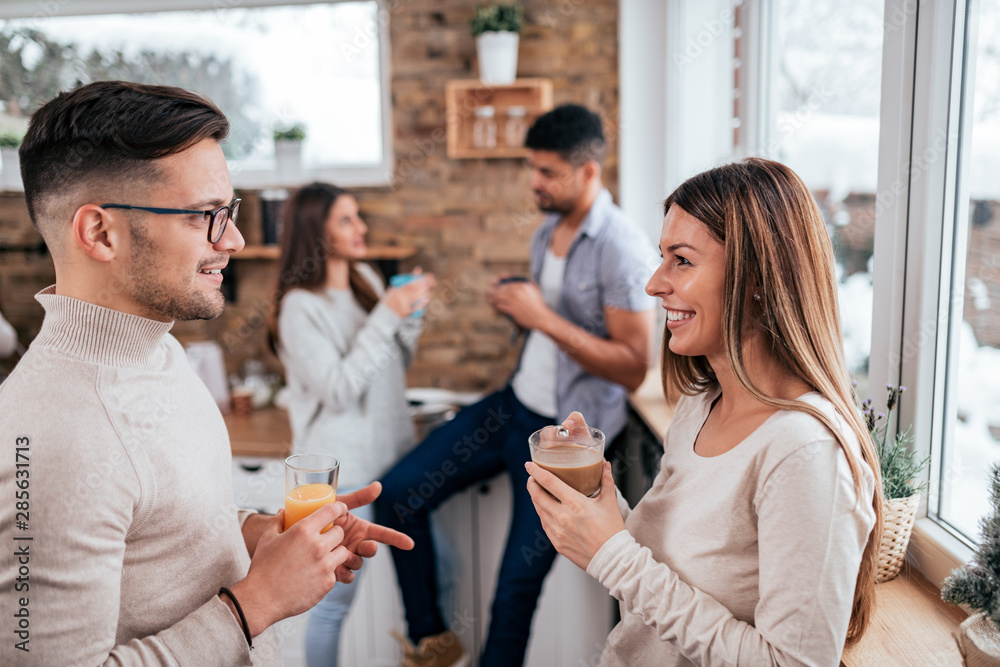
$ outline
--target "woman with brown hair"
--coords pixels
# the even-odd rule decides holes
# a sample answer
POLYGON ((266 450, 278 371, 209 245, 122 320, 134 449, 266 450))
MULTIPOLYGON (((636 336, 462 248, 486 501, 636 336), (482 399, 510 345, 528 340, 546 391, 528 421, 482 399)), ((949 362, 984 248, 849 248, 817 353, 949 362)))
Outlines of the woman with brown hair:
MULTIPOLYGON (((294 448, 297 452, 326 453, 340 460, 339 487, 345 493, 374 481, 414 444, 415 436, 404 395, 406 368, 413 355, 422 326, 419 312, 428 304, 435 282, 431 274, 421 273, 407 284, 386 290, 374 270, 365 263, 367 227, 360 217, 354 197, 336 186, 315 182, 296 191, 284 205, 281 263, 277 293, 279 306, 272 340, 285 368, 294 448)), ((306 635, 306 657, 310 667, 337 665, 340 628, 359 584, 338 584, 310 613, 306 635)), ((371 521, 371 505, 353 511, 371 521)))
MULTIPOLYGON (((683 183, 665 202, 660 248, 663 260, 645 288, 668 311, 662 354, 664 392, 680 396, 666 440, 661 469, 650 490, 631 511, 614 487, 609 464, 605 464, 601 493, 593 500, 582 496, 543 469, 529 463, 529 490, 546 532, 558 550, 606 586, 620 602, 622 620, 608 638, 601 665, 689 665, 838 664, 845 643, 860 639, 871 617, 881 510, 881 488, 875 451, 857 408, 843 355, 831 245, 821 214, 804 184, 789 168, 774 162, 753 158, 704 172, 683 183)), ((566 421, 569 427, 582 425, 583 417, 576 412, 566 421)))

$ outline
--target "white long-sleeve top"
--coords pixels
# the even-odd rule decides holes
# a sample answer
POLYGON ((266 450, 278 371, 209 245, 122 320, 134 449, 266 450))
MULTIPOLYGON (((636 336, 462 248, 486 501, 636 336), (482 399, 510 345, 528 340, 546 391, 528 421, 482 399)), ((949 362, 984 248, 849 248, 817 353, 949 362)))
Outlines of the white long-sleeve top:
MULTIPOLYGON (((666 439, 660 471, 651 489, 626 517, 626 529, 613 536, 596 554, 586 569, 620 601, 622 620, 610 634, 600 664, 609 666, 752 665, 838 665, 845 643, 860 560, 875 518, 872 503, 874 477, 864 464, 863 495, 858 501, 848 460, 830 431, 814 417, 797 411, 778 411, 734 449, 714 457, 701 457, 693 448, 718 389, 693 397, 682 397, 666 439)), ((858 456, 856 440, 828 400, 812 392, 800 398, 832 417, 858 456)))
MULTIPOLYGON (((369 314, 357 302, 349 289, 331 289, 314 292, 295 288, 283 297, 278 320, 279 355, 285 367, 289 394, 289 412, 295 452, 327 453, 340 461, 339 484, 342 488, 358 487, 377 479, 414 444, 415 437, 404 394, 406 386, 406 368, 412 358, 422 327, 422 319, 402 318, 380 301, 369 314)), ((384 292, 381 282, 370 267, 359 263, 359 268, 379 293, 384 292)))

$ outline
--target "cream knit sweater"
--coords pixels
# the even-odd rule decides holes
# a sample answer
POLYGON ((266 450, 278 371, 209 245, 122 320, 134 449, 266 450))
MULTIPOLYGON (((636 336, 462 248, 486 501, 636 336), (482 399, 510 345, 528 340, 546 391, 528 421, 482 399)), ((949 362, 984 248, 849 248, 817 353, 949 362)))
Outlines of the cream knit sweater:
MULTIPOLYGON (((283 297, 278 320, 280 357, 285 367, 289 393, 288 401, 295 451, 328 454, 340 460, 339 483, 342 489, 357 488, 376 480, 414 445, 415 436, 404 393, 406 386, 406 368, 413 357, 423 321, 418 318, 401 318, 381 300, 369 314, 360 306, 349 289, 329 289, 316 292, 294 288, 283 297)), ((360 262, 358 268, 380 296, 384 291, 379 278, 369 266, 360 262)))
POLYGON ((249 651, 239 623, 216 592, 244 577, 250 564, 231 487, 231 458, 226 427, 207 389, 190 368, 180 344, 167 333, 172 326, 55 294, 52 286, 36 296, 47 312, 42 329, 23 359, 0 388, 0 552, 0 613, 5 620, 0 652, 0 665, 280 665, 276 633, 270 628, 254 640, 254 651, 249 651), (23 637, 12 634, 14 613, 28 609, 28 653, 15 646, 23 637), (26 517, 16 515, 15 492, 28 490, 26 517), (14 558, 15 549, 29 549, 28 557, 14 558))
MULTIPOLYGON (((586 568, 620 603, 622 620, 611 633, 601 659, 601 666, 687 666, 838 665, 845 642, 861 555, 874 522, 872 503, 874 477, 864 463, 863 495, 858 499, 847 460, 832 434, 819 420, 802 412, 778 411, 734 449, 709 459, 694 453, 694 444, 717 394, 717 390, 680 398, 667 438, 660 471, 651 488, 630 513, 620 500, 627 527, 605 543, 586 568)), ((838 425, 858 455, 857 442, 830 402, 815 392, 799 398, 820 409, 838 425)))

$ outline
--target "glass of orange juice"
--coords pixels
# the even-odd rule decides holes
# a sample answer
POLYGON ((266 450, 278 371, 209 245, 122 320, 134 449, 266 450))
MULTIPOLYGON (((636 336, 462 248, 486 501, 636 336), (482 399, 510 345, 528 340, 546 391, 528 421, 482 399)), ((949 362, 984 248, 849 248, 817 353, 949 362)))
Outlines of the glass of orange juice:
POLYGON ((339 469, 339 462, 336 458, 321 454, 307 454, 292 455, 285 460, 285 507, 284 528, 287 529, 322 506, 336 501, 337 484, 339 469))

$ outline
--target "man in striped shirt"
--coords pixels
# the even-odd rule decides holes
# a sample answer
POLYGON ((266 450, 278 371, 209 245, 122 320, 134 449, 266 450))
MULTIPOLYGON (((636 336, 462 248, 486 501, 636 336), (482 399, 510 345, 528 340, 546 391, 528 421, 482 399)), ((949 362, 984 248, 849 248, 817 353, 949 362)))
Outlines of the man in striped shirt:
POLYGON ((378 505, 381 522, 413 537, 417 547, 409 552, 392 549, 412 643, 404 647, 404 667, 463 666, 469 660, 443 621, 438 602, 433 549, 427 515, 453 493, 504 471, 510 475, 514 498, 513 515, 491 613, 490 628, 480 663, 481 667, 522 665, 538 595, 557 552, 546 540, 526 489, 527 438, 533 431, 561 420, 577 409, 612 442, 625 426, 627 392, 636 389, 646 376, 652 334, 653 304, 643 289, 657 263, 649 238, 624 216, 602 184, 602 163, 606 146, 600 117, 580 105, 563 105, 539 117, 526 137, 535 203, 546 215, 532 241, 530 279, 501 275, 493 279, 487 295, 492 306, 512 320, 526 335, 518 366, 507 387, 460 411, 454 420, 436 430, 386 475, 378 505))

